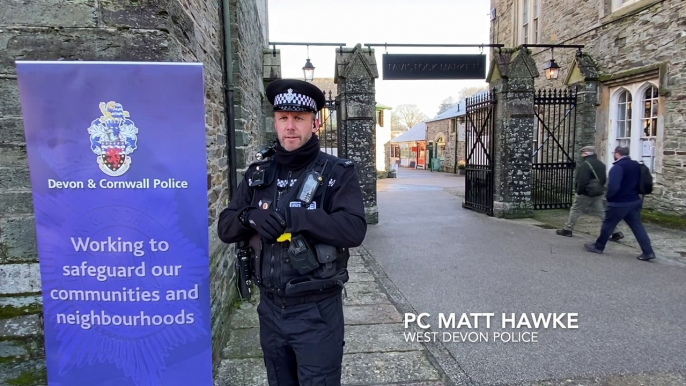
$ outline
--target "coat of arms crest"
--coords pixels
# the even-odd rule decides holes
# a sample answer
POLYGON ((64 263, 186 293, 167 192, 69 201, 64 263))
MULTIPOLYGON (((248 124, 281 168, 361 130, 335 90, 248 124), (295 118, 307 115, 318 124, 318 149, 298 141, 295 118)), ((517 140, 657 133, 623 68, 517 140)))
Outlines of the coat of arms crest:
POLYGON ((87 129, 90 135, 91 149, 98 157, 97 162, 101 170, 106 174, 112 176, 119 176, 125 173, 129 169, 131 162, 130 154, 136 150, 137 146, 137 137, 138 129, 133 122, 129 118, 129 112, 124 110, 121 104, 111 101, 106 103, 100 102, 99 107, 103 115, 92 121, 91 126, 87 129))

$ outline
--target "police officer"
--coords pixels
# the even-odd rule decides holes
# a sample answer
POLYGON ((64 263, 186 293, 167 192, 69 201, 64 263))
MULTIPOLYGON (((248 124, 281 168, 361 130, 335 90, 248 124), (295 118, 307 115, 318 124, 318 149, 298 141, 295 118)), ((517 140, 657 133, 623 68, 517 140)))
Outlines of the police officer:
POLYGON ((228 207, 219 215, 218 236, 223 242, 232 243, 250 239, 255 253, 253 278, 260 289, 260 302, 257 310, 260 322, 260 339, 270 386, 340 385, 344 337, 344 326, 341 290, 348 280, 347 263, 349 256, 348 248, 359 246, 365 237, 367 227, 359 182, 352 162, 321 152, 317 131, 316 113, 326 104, 323 92, 312 84, 298 80, 277 80, 267 86, 266 95, 274 107, 275 128, 278 140, 272 159, 251 164, 228 207))

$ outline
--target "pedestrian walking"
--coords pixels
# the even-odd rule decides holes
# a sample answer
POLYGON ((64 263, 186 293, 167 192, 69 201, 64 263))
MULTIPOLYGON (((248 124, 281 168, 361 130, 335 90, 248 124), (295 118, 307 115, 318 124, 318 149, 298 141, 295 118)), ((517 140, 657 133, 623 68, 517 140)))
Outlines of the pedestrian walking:
MULTIPOLYGON (((594 146, 586 146, 579 151, 582 158, 582 163, 577 169, 575 179, 575 196, 569 214, 568 220, 562 229, 557 230, 556 233, 561 236, 572 237, 574 228, 580 216, 586 212, 596 216, 603 220, 605 216, 605 209, 603 201, 604 195, 604 187, 607 181, 605 164, 597 158, 594 146)), ((618 241, 625 237, 622 232, 615 230, 610 237, 610 241, 618 241)))
POLYGON ((619 146, 614 149, 614 162, 609 174, 609 179, 607 193, 607 199, 608 203, 604 219, 599 236, 594 243, 585 244, 586 251, 597 253, 603 253, 607 242, 616 226, 620 221, 624 220, 630 228, 641 248, 642 254, 636 257, 640 260, 648 261, 654 259, 655 255, 648 235, 640 219, 643 201, 640 195, 641 173, 641 165, 629 157, 629 148, 619 146))

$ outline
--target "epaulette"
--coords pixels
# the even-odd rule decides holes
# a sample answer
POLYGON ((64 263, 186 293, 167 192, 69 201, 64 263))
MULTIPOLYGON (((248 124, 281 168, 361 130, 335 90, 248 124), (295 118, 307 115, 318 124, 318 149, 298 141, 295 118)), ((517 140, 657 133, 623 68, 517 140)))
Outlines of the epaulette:
POLYGON ((348 159, 339 158, 338 162, 336 164, 347 168, 350 167, 354 166, 354 162, 348 159))
POLYGON ((273 160, 269 159, 265 159, 267 160, 256 161, 250 164, 248 168, 270 164, 269 163, 273 160))

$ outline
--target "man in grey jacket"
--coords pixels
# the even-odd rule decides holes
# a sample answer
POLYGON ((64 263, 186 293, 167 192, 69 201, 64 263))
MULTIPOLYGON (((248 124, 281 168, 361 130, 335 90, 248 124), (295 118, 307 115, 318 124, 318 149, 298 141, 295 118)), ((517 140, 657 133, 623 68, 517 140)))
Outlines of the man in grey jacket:
MULTIPOLYGON (((586 146, 581 149, 582 164, 577 168, 575 182, 575 197, 570 211, 568 220, 563 229, 556 230, 556 233, 562 236, 573 237, 573 229, 579 218, 583 213, 587 211, 603 220, 605 216, 605 210, 603 202, 603 191, 595 195, 588 190, 589 185, 593 179, 598 179, 600 187, 604 187, 607 181, 605 164, 596 158, 595 147, 591 146, 586 146)), ((611 236, 610 240, 617 241, 624 237, 623 233, 615 231, 611 236)))

